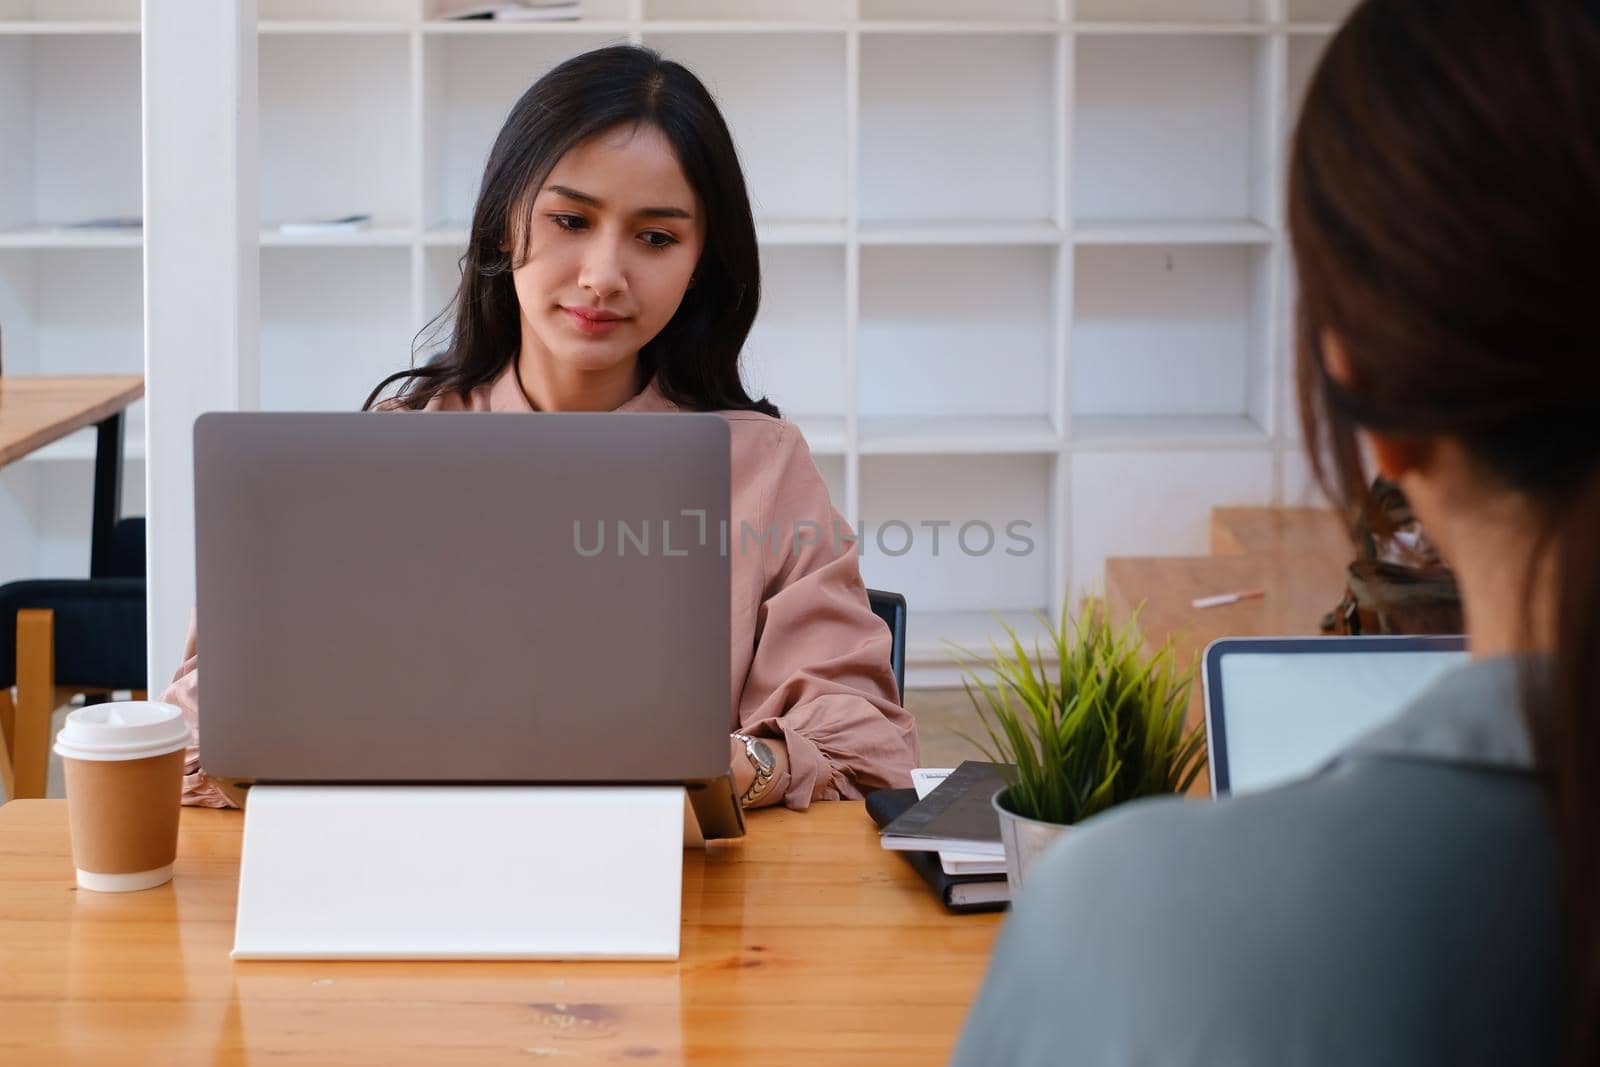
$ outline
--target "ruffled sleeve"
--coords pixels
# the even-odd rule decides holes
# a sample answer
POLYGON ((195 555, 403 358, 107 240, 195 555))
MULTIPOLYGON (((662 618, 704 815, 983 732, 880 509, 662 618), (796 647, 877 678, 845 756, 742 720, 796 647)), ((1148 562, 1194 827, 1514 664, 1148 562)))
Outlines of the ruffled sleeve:
POLYGON ((771 535, 755 634, 756 646, 740 701, 738 720, 748 734, 781 738, 786 743, 790 766, 787 778, 776 784, 788 808, 805 809, 813 800, 858 798, 875 789, 908 787, 920 754, 914 721, 901 704, 891 665, 891 632, 872 611, 859 569, 858 546, 842 516, 836 511, 802 434, 790 423, 782 423, 773 461, 773 482, 762 532, 771 535))

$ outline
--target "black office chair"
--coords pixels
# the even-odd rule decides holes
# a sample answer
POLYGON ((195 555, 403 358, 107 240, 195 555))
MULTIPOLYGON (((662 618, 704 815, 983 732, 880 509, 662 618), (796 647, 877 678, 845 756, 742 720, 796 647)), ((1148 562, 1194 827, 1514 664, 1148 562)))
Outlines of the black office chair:
POLYGON ((867 592, 871 609, 888 627, 892 636, 891 660, 899 698, 903 705, 905 699, 904 686, 904 665, 907 606, 905 597, 901 594, 868 588, 867 592))
POLYGON ((146 584, 144 576, 144 518, 120 519, 113 531, 108 575, 89 579, 48 579, 19 581, 0 586, 0 784, 9 798, 39 798, 45 793, 52 714, 75 694, 84 693, 92 702, 119 690, 130 690, 140 699, 147 692, 146 637, 146 584))

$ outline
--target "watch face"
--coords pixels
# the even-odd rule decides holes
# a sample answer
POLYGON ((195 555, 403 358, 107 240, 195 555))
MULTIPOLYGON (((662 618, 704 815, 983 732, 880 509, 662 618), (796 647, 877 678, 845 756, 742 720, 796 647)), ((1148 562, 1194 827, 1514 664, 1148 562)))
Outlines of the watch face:
POLYGON ((763 740, 755 739, 752 746, 753 751, 763 773, 771 773, 775 767, 775 758, 771 749, 763 740))

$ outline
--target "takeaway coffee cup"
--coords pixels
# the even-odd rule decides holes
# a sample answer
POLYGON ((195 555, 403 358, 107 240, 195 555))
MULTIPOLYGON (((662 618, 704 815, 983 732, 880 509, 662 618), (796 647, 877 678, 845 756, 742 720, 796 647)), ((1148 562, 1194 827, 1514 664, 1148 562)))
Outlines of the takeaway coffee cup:
POLYGON ((176 855, 184 754, 191 734, 179 708, 165 703, 136 701, 93 705, 70 712, 54 747, 62 758, 66 784, 72 848, 78 887, 103 892, 128 892, 160 886, 171 879, 176 855))

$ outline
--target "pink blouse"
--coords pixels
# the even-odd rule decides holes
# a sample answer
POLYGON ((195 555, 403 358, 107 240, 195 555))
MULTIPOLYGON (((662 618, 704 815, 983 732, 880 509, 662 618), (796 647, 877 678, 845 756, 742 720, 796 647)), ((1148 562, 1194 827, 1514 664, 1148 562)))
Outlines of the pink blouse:
MULTIPOLYGON (((785 741, 790 772, 775 784, 788 808, 805 809, 813 800, 861 797, 869 789, 910 786, 909 771, 920 759, 915 723, 901 705, 890 664, 891 633, 871 611, 859 570, 857 547, 842 516, 835 510, 803 436, 792 423, 754 412, 721 411, 730 426, 731 729, 785 741), (755 530, 776 533, 765 543, 752 539, 742 551, 736 539, 746 521, 755 530)), ((186 760, 183 803, 211 807, 232 806, 199 766, 198 638, 191 624, 184 660, 162 699, 180 707, 195 732, 186 760)), ((533 411, 515 375, 513 361, 494 380, 468 394, 435 397, 425 411, 533 411)), ((676 412, 680 407, 663 397, 653 380, 616 412, 676 412)))

